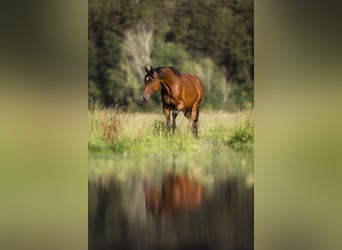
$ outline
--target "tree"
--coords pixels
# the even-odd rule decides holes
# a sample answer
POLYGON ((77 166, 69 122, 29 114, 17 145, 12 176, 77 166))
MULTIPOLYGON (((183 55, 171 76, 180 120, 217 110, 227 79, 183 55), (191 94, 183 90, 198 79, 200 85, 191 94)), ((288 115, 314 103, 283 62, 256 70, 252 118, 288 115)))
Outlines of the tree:
POLYGON ((254 4, 253 0, 234 0, 231 5, 231 8, 234 14, 234 20, 231 38, 230 37, 229 45, 225 53, 226 56, 224 60, 224 63, 228 69, 231 80, 240 83, 244 83, 253 80, 252 70, 254 66, 254 4))
MULTIPOLYGON (((235 103, 239 97, 250 100, 254 89, 249 85, 253 83, 254 54, 254 0, 197 0, 196 2, 184 0, 89 0, 88 51, 88 75, 89 97, 99 97, 103 99, 105 105, 118 104, 139 106, 136 95, 141 90, 142 78, 145 73, 143 66, 147 64, 156 66, 171 65, 186 70, 204 72, 211 71, 210 75, 205 75, 207 87, 211 89, 208 99, 213 107, 221 107, 234 99, 235 103), (234 90, 234 95, 230 91, 234 90)), ((158 101, 158 96, 153 99, 158 101)))

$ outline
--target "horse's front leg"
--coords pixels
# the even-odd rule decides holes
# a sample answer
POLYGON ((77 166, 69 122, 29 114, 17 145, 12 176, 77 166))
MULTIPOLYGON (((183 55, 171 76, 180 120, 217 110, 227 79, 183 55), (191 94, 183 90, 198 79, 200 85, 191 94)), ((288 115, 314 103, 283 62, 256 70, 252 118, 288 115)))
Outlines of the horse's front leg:
POLYGON ((171 111, 172 110, 164 106, 163 107, 163 111, 166 118, 166 126, 169 130, 171 128, 170 115, 171 111))
POLYGON ((178 114, 178 110, 172 110, 172 118, 173 116, 172 125, 172 130, 174 133, 174 131, 176 127, 176 118, 178 114))

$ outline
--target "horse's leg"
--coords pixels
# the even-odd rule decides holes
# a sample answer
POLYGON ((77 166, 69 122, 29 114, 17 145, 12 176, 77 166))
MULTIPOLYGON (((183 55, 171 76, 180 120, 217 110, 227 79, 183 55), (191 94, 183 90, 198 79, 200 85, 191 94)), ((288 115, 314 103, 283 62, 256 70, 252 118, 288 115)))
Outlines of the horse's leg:
POLYGON ((196 138, 198 138, 198 128, 199 112, 199 108, 198 108, 196 113, 196 117, 194 121, 193 128, 193 132, 196 138))
POLYGON ((190 120, 191 114, 191 109, 186 109, 182 112, 184 112, 184 116, 187 118, 188 122, 188 130, 190 130, 192 125, 190 125, 191 119, 190 120))
POLYGON ((178 114, 178 110, 174 110, 176 109, 172 110, 172 118, 173 116, 172 125, 172 130, 174 133, 174 131, 176 127, 176 118, 178 114))
POLYGON ((188 128, 191 129, 193 133, 196 138, 198 137, 198 125, 199 111, 199 107, 196 105, 195 104, 192 108, 190 117, 189 121, 188 128))
POLYGON ((168 108, 164 106, 163 107, 163 111, 166 118, 166 126, 169 130, 171 126, 170 121, 170 113, 171 113, 169 108, 168 108))

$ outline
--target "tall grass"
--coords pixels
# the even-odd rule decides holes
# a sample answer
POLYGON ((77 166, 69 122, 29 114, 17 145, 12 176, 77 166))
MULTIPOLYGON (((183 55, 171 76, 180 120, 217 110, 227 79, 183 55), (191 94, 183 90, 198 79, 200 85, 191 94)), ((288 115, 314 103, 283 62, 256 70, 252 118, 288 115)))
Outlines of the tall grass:
POLYGON ((105 108, 99 101, 95 101, 88 112, 88 145, 89 149, 100 149, 105 147, 111 144, 116 143, 122 131, 122 123, 123 121, 120 115, 121 113, 121 109, 116 107, 105 108))
POLYGON ((249 150, 253 148, 254 138, 254 133, 253 112, 225 113, 227 112, 201 112, 200 116, 199 139, 195 139, 190 131, 187 130, 187 120, 181 113, 177 118, 177 127, 174 133, 168 130, 165 125, 165 119, 163 113, 131 113, 123 112, 119 107, 104 108, 98 101, 88 112, 89 121, 88 128, 88 147, 90 151, 109 151, 122 154, 129 153, 151 153, 161 151, 178 152, 218 150, 222 148, 226 148, 238 150, 249 150))

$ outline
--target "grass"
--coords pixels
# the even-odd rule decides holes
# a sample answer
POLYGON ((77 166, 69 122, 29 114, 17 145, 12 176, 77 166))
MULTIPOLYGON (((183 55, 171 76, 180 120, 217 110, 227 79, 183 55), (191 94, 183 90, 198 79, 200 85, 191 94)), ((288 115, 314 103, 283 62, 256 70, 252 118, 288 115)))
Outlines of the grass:
POLYGON ((159 114, 153 113, 127 113, 116 107, 105 108, 96 103, 93 108, 88 111, 88 147, 90 151, 107 151, 120 154, 133 153, 151 153, 160 151, 181 152, 219 151, 223 149, 244 150, 253 150, 254 138, 254 132, 253 111, 248 111, 235 113, 219 112, 200 112, 199 135, 199 139, 195 139, 191 133, 187 130, 187 120, 181 113, 177 118, 177 127, 174 134, 166 129, 165 124, 165 118, 161 110, 159 114))
POLYGON ((201 111, 199 123, 199 139, 195 139, 191 132, 187 131, 187 120, 182 113, 177 118, 177 127, 174 134, 166 129, 164 116, 161 111, 157 113, 132 113, 124 112, 118 107, 106 108, 96 104, 88 112, 89 120, 88 124, 89 176, 94 181, 99 181, 103 178, 113 178, 117 181, 131 181, 131 176, 139 176, 136 178, 152 178, 160 176, 166 171, 188 172, 197 177, 208 187, 216 181, 235 175, 242 175, 253 171, 254 124, 253 119, 253 111, 238 112, 234 113, 201 111))

